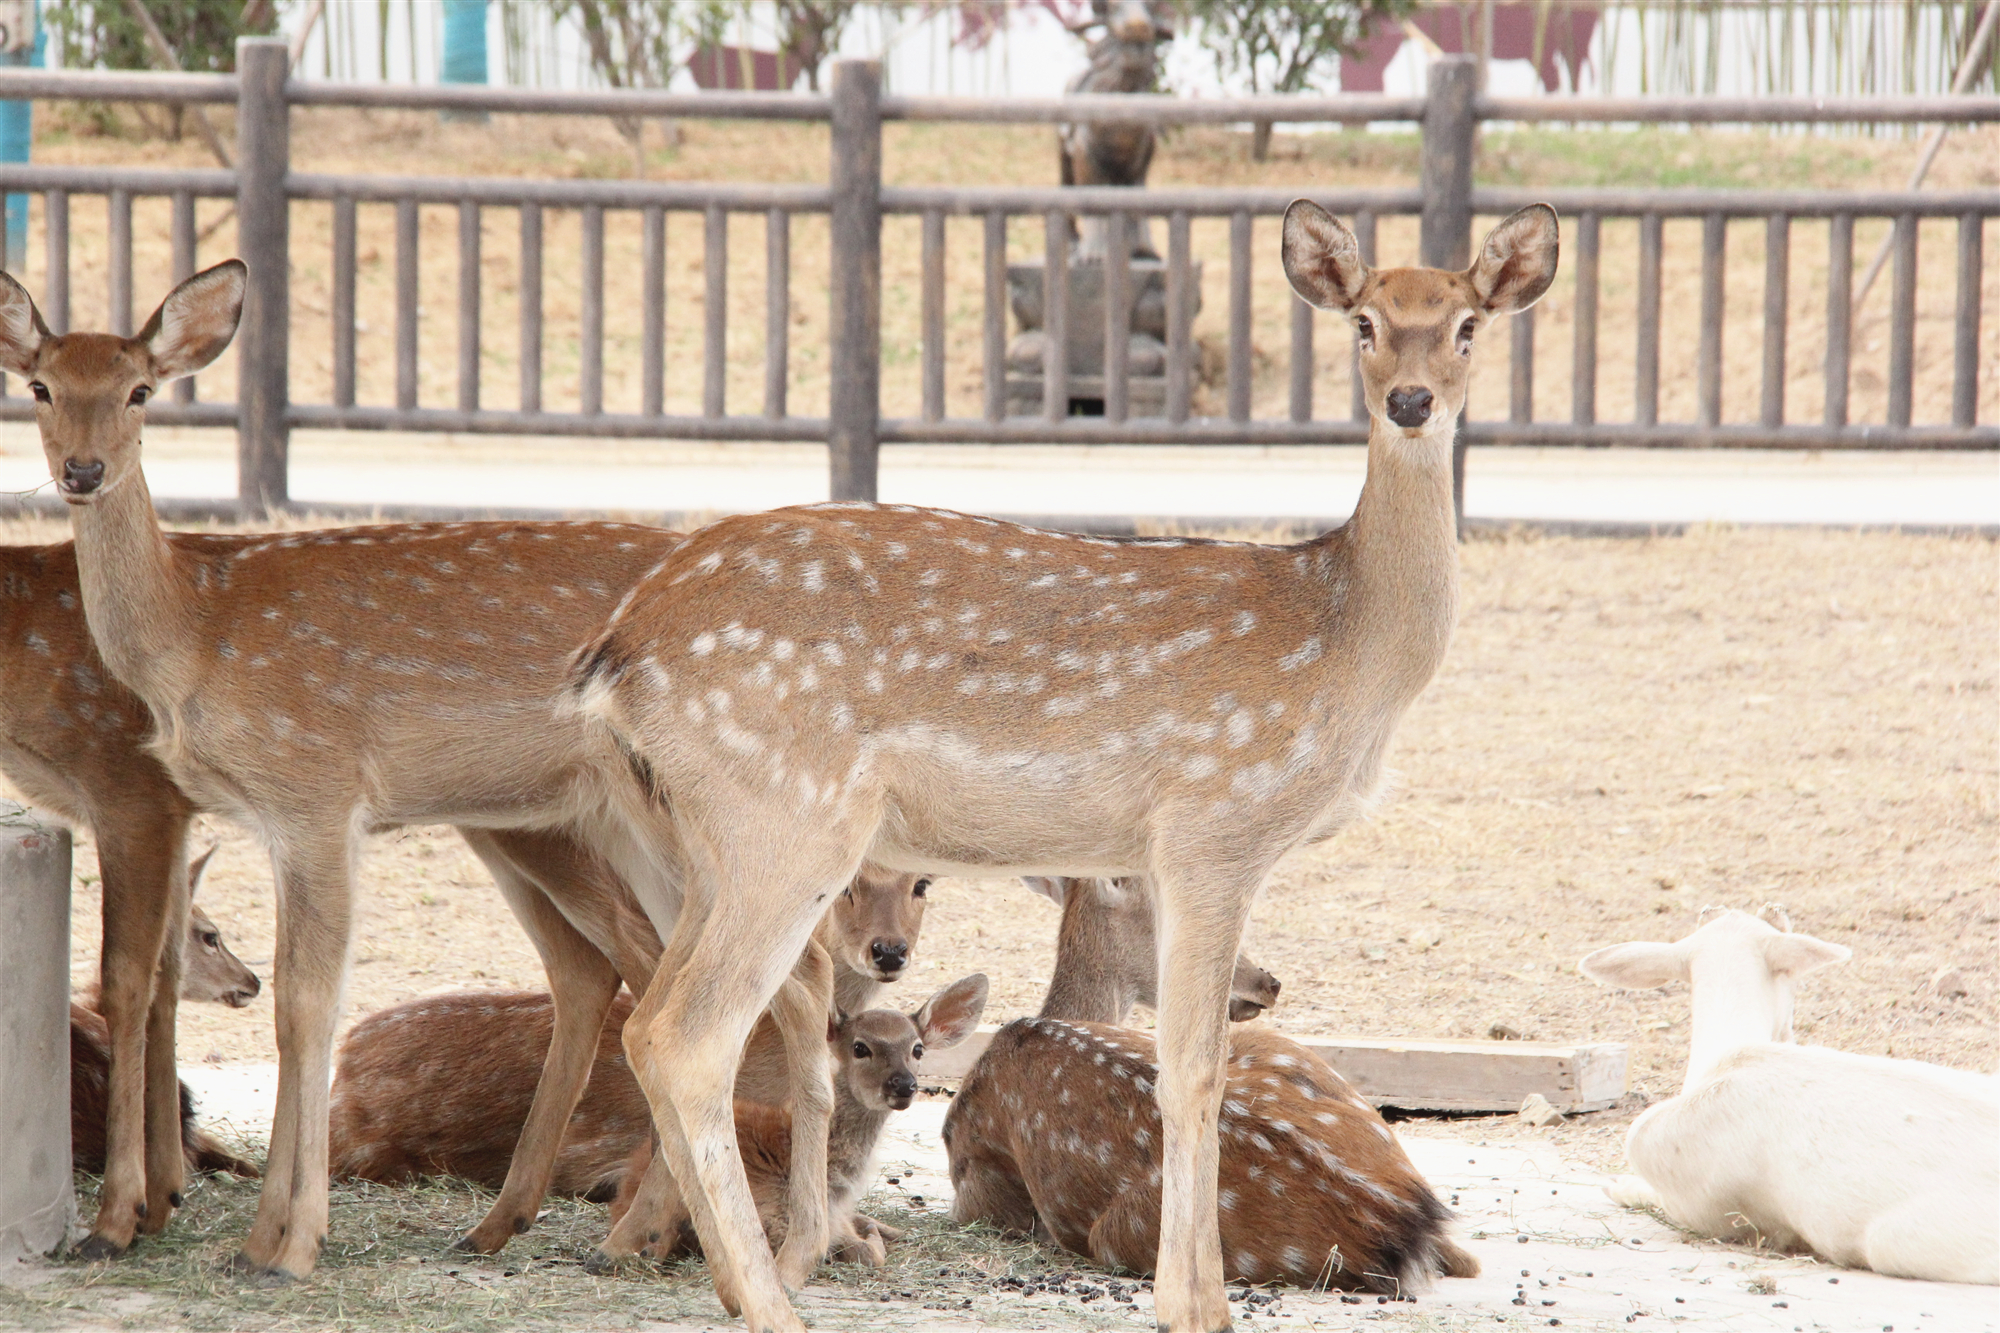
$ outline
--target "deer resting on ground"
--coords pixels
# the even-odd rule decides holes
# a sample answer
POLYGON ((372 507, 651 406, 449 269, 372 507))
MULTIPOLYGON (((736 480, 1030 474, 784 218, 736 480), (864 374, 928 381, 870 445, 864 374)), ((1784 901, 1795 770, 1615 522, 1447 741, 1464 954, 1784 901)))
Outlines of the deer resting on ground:
POLYGON ((1212 1333, 1229 1325, 1216 1197, 1228 997, 1245 915, 1273 866, 1290 849, 1334 835, 1375 800, 1394 726, 1438 668, 1455 619, 1457 560, 1450 457, 1474 339, 1490 317, 1531 306, 1556 273, 1557 217, 1539 204, 1500 222, 1466 271, 1368 268, 1351 231, 1303 200, 1285 216, 1284 267, 1302 297, 1355 318, 1370 426, 1367 478, 1351 520, 1302 545, 1085 537, 915 506, 838 502, 724 519, 694 534, 641 581, 575 659, 571 685, 578 708, 616 740, 603 782, 639 845, 677 849, 681 925, 625 1031, 626 1053, 654 1111, 664 1156, 687 1194, 721 1302, 759 1332, 799 1330, 736 1152, 731 1096, 741 1046, 832 897, 865 858, 890 868, 985 875, 1145 876, 1158 900, 1160 1057, 1163 1185, 1155 1299, 1159 1325, 1172 1333, 1212 1333))
MULTIPOLYGON (((1064 906, 1055 968, 1041 1014, 1003 1026, 965 1079, 944 1122, 957 1221, 1042 1236, 1109 1267, 1148 1273, 1159 1245, 1161 1149, 1157 1054, 1152 1036, 1123 1027, 1133 998, 1104 980, 1122 970, 1157 974, 1157 948, 1144 883, 1068 879, 1041 889, 1064 906)), ((1219 1211, 1224 1270, 1231 1279, 1390 1293, 1425 1289, 1435 1274, 1477 1275, 1478 1263, 1444 1234, 1445 1211, 1376 1111, 1316 1054, 1267 1030, 1232 1028, 1221 1119, 1219 1211)), ((1238 989, 1247 968, 1263 974, 1239 954, 1238 989)))
POLYGON ((1724 911, 1675 944, 1636 942, 1609 946, 1583 957, 1578 968, 1601 985, 1647 990, 1678 981, 1689 983, 1692 1018, 1690 1057, 1681 1093, 1642 1112, 1627 1134, 1626 1154, 1637 1175, 1621 1177, 1606 1193, 1626 1207, 1654 1207, 1681 1226, 1711 1238, 1812 1253, 1829 1262, 1911 1279, 2000 1284, 2000 1078, 1922 1062, 1854 1054, 1793 1043, 1794 988, 1798 978, 1851 957, 1850 949, 1792 931, 1783 913, 1767 907, 1761 916, 1724 911))

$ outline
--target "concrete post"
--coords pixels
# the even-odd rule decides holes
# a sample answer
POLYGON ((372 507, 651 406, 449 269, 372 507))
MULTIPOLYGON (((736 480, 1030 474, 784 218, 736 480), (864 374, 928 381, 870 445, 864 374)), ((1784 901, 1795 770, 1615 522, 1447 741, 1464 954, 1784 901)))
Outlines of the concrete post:
POLYGON ((843 59, 835 63, 832 82, 831 169, 831 375, 829 426, 832 500, 876 500, 879 451, 881 308, 881 62, 843 59))
POLYGON ((237 64, 240 83, 238 117, 238 254, 249 267, 244 313, 235 341, 239 358, 239 501, 246 517, 257 518, 284 508, 288 500, 288 380, 289 292, 288 204, 284 186, 289 169, 289 125, 285 86, 289 71, 289 51, 283 38, 245 38, 238 41, 237 64))
MULTIPOLYGON (((1475 56, 1454 54, 1433 62, 1429 69, 1426 107, 1422 130, 1421 183, 1423 198, 1420 232, 1421 263, 1434 268, 1461 269, 1469 265, 1472 215, 1471 197, 1477 124, 1473 105, 1479 82, 1479 67, 1475 56)), ((1466 449, 1460 418, 1453 453, 1454 510, 1462 537, 1466 449)))
POLYGON ((0 976, 6 979, 0 987, 0 1264, 49 1254, 63 1242, 76 1213, 71 1167, 68 1024, 71 840, 68 830, 42 822, 32 810, 0 800, 0 976))

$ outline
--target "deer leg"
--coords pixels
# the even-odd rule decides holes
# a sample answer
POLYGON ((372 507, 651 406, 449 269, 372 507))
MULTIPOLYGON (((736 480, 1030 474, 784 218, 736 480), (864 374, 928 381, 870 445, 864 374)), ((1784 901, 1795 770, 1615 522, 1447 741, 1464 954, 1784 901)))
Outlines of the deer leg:
POLYGON ((691 1216, 688 1201, 657 1149, 649 1157, 631 1206, 615 1224, 606 1239, 585 1262, 587 1270, 600 1275, 611 1272, 624 1258, 650 1251, 662 1259, 671 1252, 681 1231, 691 1216))
MULTIPOLYGON (((97 831, 103 891, 102 1012, 107 1024, 110 1048, 106 1120, 106 1166, 100 1206, 90 1234, 78 1249, 82 1258, 105 1259, 124 1253, 152 1212, 163 1226, 170 1206, 163 1192, 156 1203, 148 1189, 148 1166, 166 1159, 181 1160, 177 1073, 173 1066, 172 1023, 177 1002, 178 968, 173 989, 162 995, 155 989, 162 956, 179 941, 170 931, 185 932, 187 892, 184 853, 188 815, 178 809, 171 815, 125 821, 97 831), (148 1116, 149 1033, 157 1027, 155 1007, 163 1008, 168 1039, 164 1048, 164 1078, 174 1105, 170 1117, 148 1116)), ((169 1179, 176 1193, 184 1176, 177 1170, 169 1179)))
POLYGON ((1158 1197, 1148 1188, 1125 1190, 1090 1227, 1086 1243, 1089 1256, 1103 1266, 1142 1274, 1151 1271, 1160 1243, 1160 1210, 1158 1197))
POLYGON ((484 830, 465 828, 460 833, 493 874, 503 896, 540 954, 550 986, 553 1014, 551 1040, 533 1100, 498 1198, 481 1222, 452 1246, 456 1250, 485 1254, 497 1253, 513 1236, 529 1230, 545 1197, 567 1125, 588 1083, 602 1025, 621 983, 617 968, 564 918, 528 870, 534 866, 535 839, 512 839, 503 847, 484 830))
POLYGON ((833 966, 825 948, 813 941, 774 998, 769 1011, 783 1039, 791 1110, 791 1154, 786 1196, 787 1230, 776 1257, 779 1279, 788 1291, 800 1291, 824 1257, 830 1240, 828 1158, 833 1101, 827 1050, 827 1019, 833 1008, 833 966))
POLYGON ((1197 864, 1155 873, 1159 918, 1159 1101, 1163 1125, 1162 1196, 1155 1284, 1157 1326, 1172 1333, 1210 1333, 1231 1327, 1224 1291, 1217 1200, 1219 1161, 1218 1117, 1225 1080, 1227 1001, 1244 919, 1262 874, 1249 879, 1236 867, 1197 864))
POLYGON ((190 897, 185 841, 188 824, 179 823, 179 836, 168 849, 167 882, 170 892, 165 932, 148 1012, 145 1045, 145 1130, 147 1209, 139 1230, 146 1235, 162 1231, 182 1201, 189 1166, 181 1116, 180 1086, 176 1053, 178 1001, 183 980, 190 897))
MULTIPOLYGON (((755 1022, 795 965, 827 903, 852 877, 867 839, 829 819, 826 831, 809 843, 779 838, 731 839, 722 845, 757 858, 755 864, 734 864, 694 876, 714 886, 698 938, 676 971, 662 967, 646 998, 665 990, 657 1015, 642 1026, 636 1013, 625 1029, 628 1055, 660 1125, 662 1152, 688 1198, 720 1299, 735 1298, 749 1327, 759 1333, 790 1333, 804 1327, 787 1301, 735 1143, 732 1092, 742 1048, 755 1022)), ((683 917, 669 954, 679 955, 682 935, 695 923, 683 917)), ((692 850, 706 842, 689 835, 682 843, 692 850)), ((746 820, 725 817, 720 827, 742 826, 746 820)))
POLYGON ((272 838, 277 900, 277 945, 274 959, 276 1032, 280 1055, 277 1106, 266 1173, 255 1221, 235 1262, 237 1269, 280 1282, 310 1275, 325 1240, 328 1217, 328 1104, 333 1035, 348 962, 354 852, 345 830, 302 829, 278 826, 272 838))

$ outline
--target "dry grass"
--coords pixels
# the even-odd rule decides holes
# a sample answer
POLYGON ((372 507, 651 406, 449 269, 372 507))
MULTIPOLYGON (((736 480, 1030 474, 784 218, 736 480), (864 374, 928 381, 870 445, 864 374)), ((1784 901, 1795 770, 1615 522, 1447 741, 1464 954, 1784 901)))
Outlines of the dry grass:
MULTIPOLYGON (((1488 136, 1478 178, 1497 185, 1742 185, 1900 188, 1917 150, 1912 140, 1661 131, 1578 133, 1538 129, 1488 136)), ((630 154, 605 121, 502 116, 485 126, 441 123, 426 113, 302 110, 293 118, 297 170, 593 178, 629 175, 630 154)), ((1193 129, 1169 136, 1154 164, 1155 183, 1321 190, 1414 183, 1418 146, 1415 135, 1334 133, 1280 137, 1271 162, 1250 163, 1240 134, 1193 129)), ((885 133, 885 179, 900 184, 1053 183, 1053 153, 1046 128, 891 124, 885 133)), ((653 153, 653 178, 814 183, 825 179, 826 135, 821 126, 686 121, 682 147, 653 153)), ((331 397, 330 207, 294 206, 292 378, 300 402, 331 397)), ((457 217, 454 208, 421 209, 420 402, 456 406, 457 217)), ((518 233, 512 210, 487 209, 482 226, 481 401, 502 408, 518 402, 518 233)), ((890 415, 915 415, 921 393, 918 220, 894 217, 884 228, 883 404, 890 415)), ((826 411, 826 221, 801 215, 792 226, 790 411, 811 416, 826 411)), ((728 402, 738 412, 762 409, 765 310, 763 220, 739 215, 729 222, 728 402)), ((1723 419, 1757 417, 1765 234, 1759 220, 1730 226, 1723 419)), ((393 403, 393 208, 372 204, 359 209, 359 401, 393 403)), ((1806 221, 1792 231, 1787 411, 1790 420, 1817 420, 1823 398, 1825 228, 1806 221)), ((1918 421, 1945 420, 1950 399, 1955 222, 1921 226, 1916 400, 1918 421)), ((1636 223, 1608 222, 1603 231, 1598 417, 1630 419, 1635 338, 1636 223)), ((669 217, 667 410, 701 411, 702 218, 678 213, 669 217)), ((577 403, 580 223, 575 213, 551 212, 546 218, 544 404, 566 410, 577 403)), ((1700 224, 1674 222, 1666 234, 1661 420, 1693 419, 1700 224)), ((947 392, 951 415, 981 411, 979 220, 948 223, 947 392)), ((616 211, 607 217, 606 409, 637 411, 640 385, 638 303, 628 295, 639 266, 639 218, 616 211)), ((1253 250, 1253 412, 1283 417, 1288 405, 1289 301, 1276 258, 1276 218, 1258 221, 1253 250)), ((1537 417, 1569 419, 1575 275, 1566 271, 1538 312, 1537 417)), ((207 164, 194 141, 165 145, 84 132, 77 116, 44 130, 38 160, 207 164)), ((1855 327, 1851 419, 1884 420, 1889 280, 1879 280, 1855 327)), ((107 320, 102 214, 80 207, 72 218, 75 326, 102 327, 107 320)), ((1933 188, 2000 186, 2000 129, 1957 131, 1929 180, 1933 188)), ((1226 343, 1227 220, 1199 219, 1193 229, 1194 254, 1207 265, 1206 302, 1195 333, 1212 350, 1226 343)), ((135 222, 139 315, 163 293, 168 270, 166 201, 140 201, 135 222)), ((1350 395, 1343 323, 1320 315, 1315 396, 1320 414, 1343 418, 1350 395)), ((1999 266, 1987 264, 1980 419, 2000 416, 1999 266)), ((1473 414, 1506 415, 1508 359, 1488 354, 1474 371, 1473 414)), ((1392 217, 1381 224, 1379 256, 1383 263, 1415 262, 1416 220, 1392 217)), ((1020 219, 1010 229, 1011 256, 1041 255, 1040 225, 1020 219)), ((233 362, 204 376, 204 396, 233 396, 233 362)), ((1871 255, 1887 224, 1866 222, 1856 228, 1857 263, 1871 255)), ((233 223, 224 223, 202 253, 209 262, 233 252, 233 223)), ((1204 385, 1196 412, 1220 413, 1219 385, 1204 385)), ((203 204, 202 222, 223 221, 225 202, 203 204)), ((38 237, 26 278, 44 281, 38 237)), ((2000 228, 1988 224, 1987 253, 2000 247, 2000 228)))

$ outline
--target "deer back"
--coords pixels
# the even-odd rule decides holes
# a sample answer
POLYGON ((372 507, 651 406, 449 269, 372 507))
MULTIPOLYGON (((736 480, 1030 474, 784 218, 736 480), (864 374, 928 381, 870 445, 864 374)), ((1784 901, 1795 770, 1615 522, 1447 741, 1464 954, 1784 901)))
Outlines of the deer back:
MULTIPOLYGON (((1424 1286, 1446 1264, 1442 1226, 1446 1213, 1380 1117, 1319 1057, 1271 1032, 1246 1029, 1234 1032, 1221 1113, 1220 1215, 1225 1269, 1231 1279, 1389 1292, 1424 1286)), ((1154 1040, 1146 1034, 1104 1025, 1033 1018, 1003 1027, 964 1083, 944 1123, 954 1188, 971 1209, 953 1213, 959 1221, 988 1220, 1017 1231, 1025 1217, 1072 1251, 1136 1272, 1151 1271, 1158 1247, 1162 1143, 1154 1040), (1012 1198, 1019 1205, 1012 1216, 980 1209, 1012 1198)))

